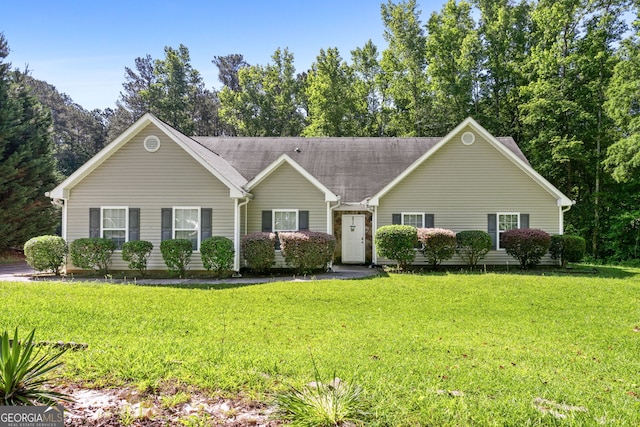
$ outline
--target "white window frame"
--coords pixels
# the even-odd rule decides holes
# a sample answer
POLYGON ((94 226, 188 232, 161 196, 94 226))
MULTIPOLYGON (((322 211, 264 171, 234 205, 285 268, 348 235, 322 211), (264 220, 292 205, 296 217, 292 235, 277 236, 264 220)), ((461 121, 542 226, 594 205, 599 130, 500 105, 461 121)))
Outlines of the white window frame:
POLYGON ((195 230, 196 234, 196 247, 194 251, 199 251, 201 242, 201 207, 199 206, 174 206, 172 213, 172 238, 176 239, 176 232, 183 231, 194 231, 194 229, 176 228, 176 210, 197 210, 198 213, 197 226, 195 230))
POLYGON ((405 215, 411 215, 420 216, 422 219, 422 223, 421 227, 415 227, 418 228, 424 228, 425 226, 425 214, 422 212, 402 212, 401 215, 401 224, 404 225, 408 225, 406 224, 405 223, 405 215))
POLYGON ((299 231, 300 224, 299 223, 299 209, 272 209, 272 229, 274 233, 279 232, 292 232, 299 231), (292 213, 291 212, 295 213, 296 225, 295 229, 276 229, 276 213, 281 213, 286 212, 292 213))
MULTIPOLYGON (((104 232, 107 231, 123 231, 123 228, 107 227, 104 226, 104 222, 105 216, 104 212, 108 209, 113 210, 125 210, 125 225, 124 230, 125 234, 125 238, 124 243, 129 241, 129 206, 100 206, 100 236, 105 239, 104 232)), ((118 252, 122 249, 117 249, 118 252)))
POLYGON ((517 218, 517 223, 515 229, 519 229, 521 223, 520 212, 496 212, 496 220, 497 244, 498 250, 504 250, 505 248, 501 246, 501 236, 504 232, 509 230, 501 230, 500 223, 500 215, 515 215, 517 218))

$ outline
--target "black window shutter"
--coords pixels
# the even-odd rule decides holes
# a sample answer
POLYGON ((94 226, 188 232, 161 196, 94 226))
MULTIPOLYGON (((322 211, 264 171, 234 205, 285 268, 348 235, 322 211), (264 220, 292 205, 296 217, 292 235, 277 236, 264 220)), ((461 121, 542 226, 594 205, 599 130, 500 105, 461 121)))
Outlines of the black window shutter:
POLYGON ((299 211, 299 230, 302 231, 308 231, 309 229, 309 211, 299 211))
POLYGON ((434 218, 434 214, 425 214, 425 228, 433 228, 435 227, 434 218))
POLYGON ((492 242, 492 246, 494 250, 497 249, 497 215, 495 214, 488 214, 488 234, 490 235, 492 242))
POLYGON ((272 232, 272 211, 270 210, 263 210, 262 213, 262 232, 272 232))
POLYGON ((529 214, 520 214, 520 228, 529 228, 529 214))
POLYGON ((212 237, 212 208, 201 208, 201 242, 208 238, 212 237))
POLYGON ((101 208, 90 208, 89 211, 90 216, 89 221, 89 238, 97 238, 101 237, 100 234, 100 226, 101 208))
POLYGON ((135 241, 140 240, 140 208, 129 208, 129 241, 135 241))
POLYGON ((393 214, 392 215, 392 224, 395 225, 401 225, 402 223, 402 219, 401 214, 395 213, 393 214))
POLYGON ((173 208, 161 208, 161 241, 173 239, 172 232, 173 208))

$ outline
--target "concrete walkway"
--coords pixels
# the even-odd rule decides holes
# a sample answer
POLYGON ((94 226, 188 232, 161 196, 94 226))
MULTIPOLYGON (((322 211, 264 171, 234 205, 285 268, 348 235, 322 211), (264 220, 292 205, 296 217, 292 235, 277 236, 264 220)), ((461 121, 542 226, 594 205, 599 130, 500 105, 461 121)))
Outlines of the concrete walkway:
POLYGON ((255 277, 246 277, 218 279, 203 279, 199 278, 187 279, 174 278, 170 279, 163 279, 153 278, 136 280, 132 278, 127 280, 115 279, 59 277, 45 274, 38 274, 25 263, 0 264, 0 281, 27 282, 34 282, 48 280, 56 280, 65 282, 80 281, 106 282, 113 283, 127 283, 169 285, 208 284, 251 284, 277 282, 301 282, 319 280, 342 279, 358 279, 375 276, 381 273, 379 269, 355 265, 334 265, 332 272, 303 276, 255 277))

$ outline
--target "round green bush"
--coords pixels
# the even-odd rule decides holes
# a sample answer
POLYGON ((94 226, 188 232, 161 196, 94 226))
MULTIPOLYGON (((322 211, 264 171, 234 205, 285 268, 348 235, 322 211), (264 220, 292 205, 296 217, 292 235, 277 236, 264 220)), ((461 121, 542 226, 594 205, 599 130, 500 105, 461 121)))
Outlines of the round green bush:
POLYGON ((217 273, 221 273, 226 270, 230 270, 233 268, 233 264, 235 252, 233 241, 223 236, 214 236, 204 240, 201 245, 200 249, 201 259, 204 267, 208 270, 212 270, 217 273))
POLYGON ((396 261, 399 268, 404 268, 413 262, 415 258, 415 248, 418 242, 416 227, 401 225, 388 225, 380 227, 376 232, 375 237, 376 250, 379 256, 396 261))
POLYGON ((417 234, 418 240, 422 245, 421 251, 431 266, 435 267, 443 262, 452 258, 455 253, 456 247, 456 233, 451 230, 440 228, 417 228, 417 234))
POLYGON ((134 241, 129 241, 124 243, 122 249, 122 257, 124 261, 128 262, 128 267, 129 269, 138 271, 143 278, 146 274, 148 260, 151 254, 154 245, 150 242, 142 240, 136 240, 134 241))
POLYGON ((80 238, 71 242, 69 250, 73 265, 79 268, 96 270, 102 274, 107 274, 110 268, 112 260, 112 255, 116 248, 115 242, 111 239, 99 238, 80 238))
POLYGON ((523 269, 536 266, 540 260, 547 252, 550 246, 551 238, 549 234, 542 230, 526 228, 527 229, 514 229, 503 232, 503 244, 507 253, 518 260, 523 269))
POLYGON ((191 240, 185 239, 169 239, 161 242, 160 248, 163 259, 169 271, 173 273, 177 273, 183 279, 186 275, 186 271, 191 261, 191 257, 193 250, 193 246, 191 240))
POLYGON ((570 262, 574 263, 583 261, 586 251, 586 240, 580 236, 572 235, 568 235, 557 235, 551 236, 551 243, 549 249, 552 258, 560 261, 563 268, 570 262))
POLYGON ((267 272, 275 262, 275 249, 276 237, 274 233, 259 232, 244 235, 241 241, 241 248, 242 254, 247 263, 248 268, 256 272, 267 272))
POLYGON ((456 233, 456 252, 468 265, 472 267, 476 266, 479 261, 485 257, 492 247, 492 240, 490 235, 486 232, 482 230, 467 230, 456 233))
POLYGON ((45 235, 32 238, 24 244, 24 252, 27 264, 37 271, 50 271, 57 275, 60 275, 60 269, 63 264, 68 251, 68 247, 65 241, 62 237, 51 235, 45 235))

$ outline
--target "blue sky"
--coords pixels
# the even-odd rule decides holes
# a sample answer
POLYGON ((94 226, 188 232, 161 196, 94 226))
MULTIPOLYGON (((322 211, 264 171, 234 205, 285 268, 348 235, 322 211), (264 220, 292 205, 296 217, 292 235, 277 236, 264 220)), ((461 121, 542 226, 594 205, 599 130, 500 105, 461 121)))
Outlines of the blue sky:
MULTIPOLYGON (((211 61, 214 56, 240 52, 250 64, 267 64, 276 48, 288 48, 294 55, 297 72, 308 69, 321 48, 338 47, 343 58, 350 60, 350 51, 363 45, 371 38, 381 51, 386 46, 380 14, 381 0, 267 0, 151 1, 121 0, 99 1, 40 0, 14 1, 3 3, 0 19, 0 32, 4 33, 11 51, 7 59, 14 67, 24 69, 27 64, 33 77, 46 81, 87 109, 113 107, 123 86, 125 66, 133 67, 134 59, 149 54, 155 59, 164 58, 164 46, 178 47, 181 43, 189 48, 192 66, 201 72, 207 87, 219 87, 216 67, 211 61)), ((440 10, 445 0, 420 1, 423 24, 434 10, 440 10)))

